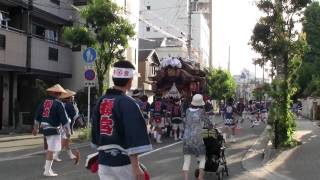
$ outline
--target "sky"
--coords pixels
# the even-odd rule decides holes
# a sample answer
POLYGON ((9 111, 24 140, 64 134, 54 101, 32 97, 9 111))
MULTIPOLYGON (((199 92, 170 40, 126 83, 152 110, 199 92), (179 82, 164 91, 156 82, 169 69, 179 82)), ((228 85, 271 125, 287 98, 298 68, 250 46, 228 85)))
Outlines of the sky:
MULTIPOLYGON (((251 48, 248 44, 254 27, 256 23, 261 16, 262 15, 259 11, 255 5, 255 0, 213 0, 213 63, 214 67, 220 67, 227 70, 228 64, 228 50, 230 44, 231 54, 231 62, 230 69, 232 74, 235 75, 240 74, 242 69, 245 68, 254 73, 255 68, 252 63, 252 59, 259 56, 251 48)), ((257 67, 257 77, 262 77, 262 72, 261 68, 257 67)))

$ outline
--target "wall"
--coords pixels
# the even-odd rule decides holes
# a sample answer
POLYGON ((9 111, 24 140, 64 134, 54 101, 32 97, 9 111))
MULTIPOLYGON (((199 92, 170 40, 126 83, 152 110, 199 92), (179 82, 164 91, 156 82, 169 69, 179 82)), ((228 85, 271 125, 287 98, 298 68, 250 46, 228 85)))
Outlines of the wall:
POLYGON ((11 65, 15 66, 26 67, 26 54, 27 50, 26 48, 27 40, 27 36, 24 34, 8 30, 2 29, 0 27, 0 34, 5 35, 6 37, 6 46, 4 50, 0 49, 0 64, 4 64, 11 65))
POLYGON ((302 112, 302 116, 306 117, 310 119, 311 119, 315 118, 313 116, 313 103, 316 102, 319 107, 320 103, 320 98, 317 98, 310 97, 303 99, 299 99, 301 102, 303 107, 302 112))
POLYGON ((66 20, 71 20, 73 17, 73 13, 74 9, 71 6, 73 0, 60 0, 60 5, 57 5, 49 0, 33 0, 33 2, 34 6, 40 9, 55 15, 66 20))
POLYGON ((82 56, 83 53, 86 47, 84 45, 81 49, 81 51, 78 51, 72 52, 71 64, 72 70, 71 68, 72 78, 66 78, 62 80, 63 87, 70 89, 74 91, 78 91, 84 88, 84 81, 85 83, 84 73, 86 64, 83 59, 82 56))

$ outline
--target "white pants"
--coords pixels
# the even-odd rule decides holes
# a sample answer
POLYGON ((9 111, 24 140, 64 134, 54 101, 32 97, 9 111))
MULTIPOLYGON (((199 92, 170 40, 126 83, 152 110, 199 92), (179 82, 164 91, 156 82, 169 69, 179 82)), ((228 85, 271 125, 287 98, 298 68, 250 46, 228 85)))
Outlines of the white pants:
POLYGON ((61 151, 62 147, 61 146, 61 135, 59 134, 60 135, 55 135, 45 136, 46 140, 47 140, 48 150, 49 151, 56 152, 61 151))
POLYGON ((132 167, 130 163, 129 165, 115 167, 107 166, 99 164, 98 173, 100 180, 135 180, 133 173, 132 167))
MULTIPOLYGON (((191 163, 191 155, 184 155, 184 160, 183 169, 181 170, 185 171, 189 171, 191 163)), ((199 169, 204 169, 205 167, 205 165, 206 159, 204 155, 197 157, 197 160, 200 161, 199 165, 199 169)))
POLYGON ((177 130, 179 128, 181 132, 184 128, 184 126, 181 122, 180 124, 172 124, 172 128, 173 130, 177 130))

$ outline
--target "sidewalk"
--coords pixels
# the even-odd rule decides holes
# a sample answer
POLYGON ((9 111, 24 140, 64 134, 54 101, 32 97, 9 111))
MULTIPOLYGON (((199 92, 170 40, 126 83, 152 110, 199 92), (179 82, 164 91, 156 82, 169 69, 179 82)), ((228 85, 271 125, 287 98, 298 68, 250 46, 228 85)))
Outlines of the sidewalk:
MULTIPOLYGON (((41 134, 34 136, 30 134, 16 134, 14 135, 0 135, 0 161, 10 160, 10 159, 26 157, 35 154, 39 154, 43 153, 43 135, 41 134)), ((78 133, 74 133, 71 138, 76 146, 90 144, 87 142, 81 142, 77 141, 78 133)))
POLYGON ((259 139, 247 153, 242 161, 243 167, 256 176, 264 179, 271 180, 290 180, 294 179, 299 180, 303 179, 310 180, 318 180, 320 176, 320 170, 319 172, 320 164, 320 128, 318 127, 316 122, 313 122, 307 119, 298 119, 297 122, 297 130, 295 134, 296 139, 302 142, 302 145, 296 147, 292 149, 277 153, 279 154, 275 157, 265 164, 263 163, 264 157, 263 157, 267 142, 266 141, 267 133, 266 129, 259 139))

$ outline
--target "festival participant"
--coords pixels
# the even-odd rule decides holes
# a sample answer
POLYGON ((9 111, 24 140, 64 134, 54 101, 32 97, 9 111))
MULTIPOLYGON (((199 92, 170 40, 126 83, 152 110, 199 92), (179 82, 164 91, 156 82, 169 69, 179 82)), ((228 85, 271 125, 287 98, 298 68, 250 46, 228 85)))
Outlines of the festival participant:
POLYGON ((240 98, 240 100, 237 104, 236 109, 238 117, 237 123, 237 127, 240 128, 241 128, 241 122, 242 124, 244 120, 243 113, 245 109, 244 99, 242 98, 240 98))
POLYGON ((59 99, 62 93, 67 93, 59 84, 57 84, 47 89, 49 97, 44 100, 39 106, 35 114, 35 120, 32 134, 37 136, 40 126, 43 130, 43 134, 45 137, 47 144, 47 153, 43 176, 59 176, 52 170, 53 156, 54 152, 58 152, 61 151, 61 131, 65 132, 67 138, 70 138, 70 127, 67 115, 66 114, 65 109, 63 103, 59 99), (62 129, 60 128, 62 125, 62 129))
POLYGON ((223 135, 225 140, 227 141, 228 137, 230 137, 230 141, 233 142, 235 142, 236 141, 234 135, 235 137, 235 119, 236 111, 234 107, 233 106, 233 98, 229 98, 227 101, 227 105, 226 105, 224 118, 225 120, 225 131, 223 135), (231 134, 230 132, 231 129, 231 134))
POLYGON ((213 106, 209 98, 207 96, 205 99, 205 112, 206 112, 208 116, 210 121, 211 121, 213 125, 215 125, 214 118, 213 106))
MULTIPOLYGON (((74 101, 74 95, 76 94, 75 92, 68 89, 65 89, 67 93, 63 93, 60 98, 64 104, 66 112, 68 116, 71 133, 73 133, 73 126, 76 120, 79 120, 79 111, 77 105, 74 101)), ((70 140, 63 131, 62 134, 62 149, 66 150, 68 155, 70 159, 76 159, 77 157, 73 154, 71 149, 70 146, 70 140)), ((62 161, 59 157, 60 152, 55 152, 54 155, 54 160, 59 162, 62 161)), ((79 123, 84 123, 82 122, 81 122, 79 123)))
POLYGON ((143 170, 140 165, 138 155, 145 152, 152 150, 147 131, 145 120, 141 112, 134 99, 126 95, 126 92, 131 88, 134 75, 135 75, 135 67, 128 61, 123 61, 125 60, 114 63, 112 79, 114 84, 114 87, 107 90, 105 95, 102 96, 98 101, 93 111, 92 128, 92 144, 96 146, 99 152, 98 159, 98 173, 101 180, 137 180, 144 179, 145 175, 143 170))
POLYGON ((140 108, 141 109, 143 105, 143 101, 142 103, 141 98, 142 93, 137 89, 133 91, 132 96, 132 97, 140 108))
POLYGON ((174 140, 176 141, 179 139, 177 138, 182 139, 183 131, 184 127, 183 127, 182 110, 181 104, 179 99, 174 99, 175 102, 172 108, 172 114, 171 112, 172 122, 172 127, 174 135, 174 140), (178 132, 179 129, 179 134, 178 132))
POLYGON ((172 114, 173 102, 173 98, 167 98, 165 101, 165 105, 166 109, 165 114, 165 124, 166 136, 169 137, 173 137, 172 124, 172 114))
POLYGON ((150 103, 148 101, 148 97, 147 95, 143 95, 141 98, 142 104, 141 110, 145 119, 148 124, 149 121, 149 117, 150 107, 150 103))
POLYGON ((156 97, 155 101, 151 104, 150 109, 152 122, 155 129, 154 133, 154 137, 157 143, 162 143, 161 139, 162 135, 162 130, 165 126, 165 115, 166 109, 165 105, 162 100, 161 96, 158 94, 156 97))

